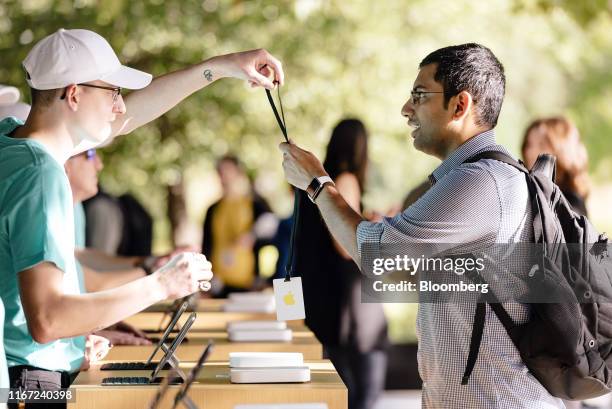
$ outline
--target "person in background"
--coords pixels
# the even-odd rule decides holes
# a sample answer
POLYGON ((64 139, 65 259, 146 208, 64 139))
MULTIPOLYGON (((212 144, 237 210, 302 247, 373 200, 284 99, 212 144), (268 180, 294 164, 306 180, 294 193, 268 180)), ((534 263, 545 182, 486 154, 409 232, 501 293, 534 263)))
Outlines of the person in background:
POLYGON ((148 256, 152 254, 153 232, 153 219, 147 211, 134 196, 129 193, 116 197, 99 188, 96 195, 84 201, 83 205, 87 222, 86 235, 86 241, 87 247, 99 250, 109 254, 124 256, 148 256))
MULTIPOLYGON (((102 161, 93 148, 72 157, 64 164, 73 195, 75 224, 75 244, 77 259, 76 265, 82 292, 93 292, 118 286, 146 275, 145 270, 136 265, 141 261, 133 258, 117 257, 103 254, 99 256, 98 268, 105 267, 111 271, 99 271, 79 262, 79 256, 86 261, 96 256, 97 251, 85 248, 85 230, 86 224, 82 202, 96 194, 98 183, 98 174, 103 168, 102 161)), ((107 338, 113 345, 150 345, 151 343, 143 332, 122 321, 98 332, 94 334, 107 338)))
POLYGON ((85 243, 90 248, 98 250, 108 254, 118 254, 119 246, 122 240, 124 220, 123 212, 119 203, 118 198, 106 192, 102 187, 98 186, 97 194, 83 202, 83 208, 86 220, 86 230, 85 243))
MULTIPOLYGON (((296 273, 301 275, 306 313, 306 324, 314 333, 323 345, 325 354, 332 362, 348 388, 350 409, 371 409, 384 388, 386 368, 387 326, 382 305, 378 303, 361 303, 361 275, 358 267, 344 247, 331 236, 316 207, 301 194, 300 216, 297 222, 298 235, 296 247, 296 273)), ((365 177, 368 164, 368 133, 363 123, 357 119, 346 119, 339 122, 332 132, 323 165, 336 185, 339 192, 355 212, 362 214, 362 198, 365 186, 365 177)))
POLYGON ((20 91, 15 87, 7 85, 0 84, 0 107, 7 107, 8 115, 3 116, 3 118, 7 116, 15 116, 18 118, 27 118, 27 113, 25 116, 19 115, 14 114, 16 105, 19 101, 20 97, 20 91))
POLYGON ((0 120, 9 116, 24 120, 28 115, 31 107, 27 104, 19 101, 20 97, 20 91, 15 87, 0 84, 0 120))
POLYGON ((202 252, 215 266, 215 276, 223 285, 219 295, 224 296, 231 292, 251 290, 259 278, 258 265, 258 249, 271 241, 277 231, 278 221, 265 200, 254 192, 248 176, 238 158, 232 155, 226 155, 218 160, 216 167, 222 189, 222 197, 207 210, 203 227, 203 239, 202 252))
MULTIPOLYGON (((526 166, 531 169, 540 154, 547 153, 556 157, 556 174, 555 181, 575 212, 587 216, 586 202, 590 189, 590 180, 588 174, 588 154, 575 125, 568 119, 562 116, 535 119, 526 129, 521 149, 526 166)), ((581 401, 563 401, 567 409, 577 409, 591 407, 581 401)))
POLYGON ((574 210, 579 214, 587 216, 586 201, 588 197, 591 183, 588 174, 588 154, 575 125, 564 116, 537 119, 530 124, 525 132, 521 150, 526 166, 531 168, 540 154, 547 153, 556 156, 556 177, 555 181, 574 210))

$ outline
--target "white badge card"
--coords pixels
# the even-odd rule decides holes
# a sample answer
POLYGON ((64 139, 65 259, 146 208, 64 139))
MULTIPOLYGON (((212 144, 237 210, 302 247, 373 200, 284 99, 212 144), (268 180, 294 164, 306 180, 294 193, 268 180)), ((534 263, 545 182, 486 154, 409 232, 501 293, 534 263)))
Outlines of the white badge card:
POLYGON ((283 321, 305 319, 305 311, 302 288, 301 277, 295 277, 288 281, 283 278, 273 280, 273 286, 275 297, 277 316, 277 321, 283 321))

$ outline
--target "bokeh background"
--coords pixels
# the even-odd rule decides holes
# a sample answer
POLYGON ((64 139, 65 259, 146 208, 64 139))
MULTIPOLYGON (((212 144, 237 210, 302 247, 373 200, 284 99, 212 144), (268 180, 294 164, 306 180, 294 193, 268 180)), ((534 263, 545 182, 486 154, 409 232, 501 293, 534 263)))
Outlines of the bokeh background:
MULTIPOLYGON (((594 187, 588 202, 591 219, 600 231, 612 231, 612 0, 453 0, 386 0, 381 2, 327 0, 264 1, 124 0, 0 0, 0 83, 18 86, 27 99, 28 91, 20 64, 35 42, 59 28, 88 28, 107 38, 125 64, 159 75, 219 54, 264 46, 283 61, 287 79, 282 94, 289 133, 295 142, 321 155, 335 122, 346 116, 358 116, 366 122, 371 134, 370 166, 365 208, 383 212, 400 201, 410 189, 420 183, 439 162, 414 150, 406 123, 399 112, 408 96, 421 59, 435 48, 473 41, 489 46, 506 67, 507 92, 497 131, 498 139, 517 155, 523 133, 530 120, 543 115, 566 114, 577 124, 588 149, 594 187)), ((253 177, 258 190, 281 216, 291 211, 291 198, 281 173, 281 156, 276 148, 282 138, 262 89, 251 89, 239 81, 223 80, 192 96, 168 114, 100 151, 106 166, 101 175, 101 185, 112 194, 133 193, 155 219, 154 250, 165 251, 175 245, 200 243, 202 221, 206 209, 221 192, 214 171, 214 158, 229 152, 239 155, 253 177)), ((414 305, 387 305, 394 342, 414 341, 414 305)), ((264 253, 263 269, 274 264, 274 252, 264 253)))

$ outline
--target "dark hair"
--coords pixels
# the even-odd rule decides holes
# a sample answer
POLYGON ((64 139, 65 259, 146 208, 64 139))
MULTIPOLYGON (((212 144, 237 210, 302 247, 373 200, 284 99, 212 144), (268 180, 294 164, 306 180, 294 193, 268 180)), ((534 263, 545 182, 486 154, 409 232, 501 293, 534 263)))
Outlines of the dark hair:
POLYGON ((31 103, 32 107, 39 107, 44 108, 50 106, 56 98, 59 98, 61 89, 40 90, 32 88, 30 88, 31 99, 31 103))
POLYGON ((368 158, 367 145, 368 133, 363 123, 357 119, 344 119, 337 124, 333 131, 327 147, 326 157, 323 166, 329 174, 331 178, 335 180, 341 173, 348 172, 356 176, 362 193, 364 191, 365 179, 368 158))
POLYGON ((480 126, 487 126, 492 128, 496 125, 501 109, 505 91, 505 78, 503 66, 489 49, 481 45, 473 43, 468 43, 439 49, 431 53, 421 61, 419 68, 432 64, 438 64, 434 79, 443 86, 446 109, 450 98, 463 91, 467 91, 472 95, 476 112, 476 124, 480 126))

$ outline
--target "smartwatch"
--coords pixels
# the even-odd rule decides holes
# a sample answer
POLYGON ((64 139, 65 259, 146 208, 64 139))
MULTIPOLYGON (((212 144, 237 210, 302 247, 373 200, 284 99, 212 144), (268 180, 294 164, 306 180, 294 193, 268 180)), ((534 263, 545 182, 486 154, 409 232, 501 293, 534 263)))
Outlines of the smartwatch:
POLYGON ((332 179, 328 176, 322 176, 318 177, 315 177, 309 185, 306 190, 308 196, 312 203, 316 203, 316 200, 326 184, 335 185, 332 179))
POLYGON ((154 256, 148 256, 136 263, 135 263, 134 267, 143 269, 148 277, 150 275, 154 272, 153 269, 157 261, 158 257, 154 256))

